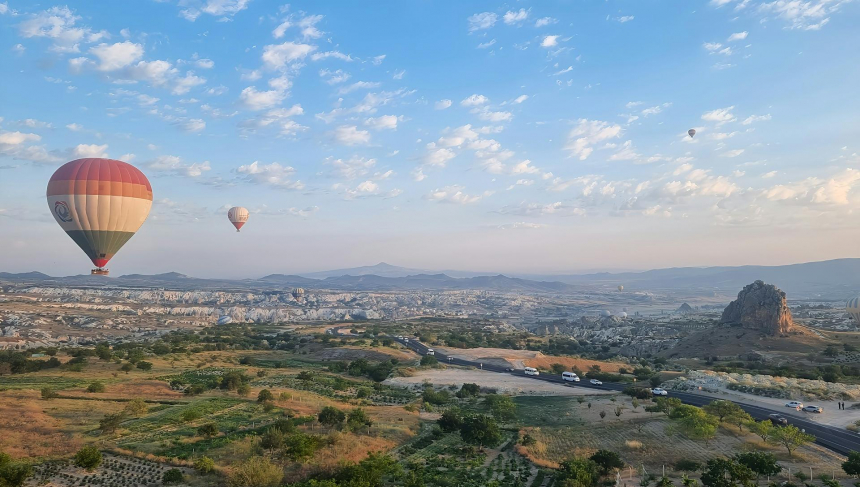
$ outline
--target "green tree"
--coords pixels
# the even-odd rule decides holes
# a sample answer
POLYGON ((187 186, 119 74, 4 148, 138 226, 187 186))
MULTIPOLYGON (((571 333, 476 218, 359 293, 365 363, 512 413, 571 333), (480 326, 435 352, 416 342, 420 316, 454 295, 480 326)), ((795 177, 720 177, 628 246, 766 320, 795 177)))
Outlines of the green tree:
POLYGON ((750 430, 755 434, 762 438, 763 441, 768 442, 771 438, 774 432, 775 427, 770 420, 765 420, 763 421, 757 422, 750 425, 750 430))
POLYGON ((461 428, 463 421, 463 417, 458 409, 450 409, 445 411, 437 421, 437 424, 440 426, 441 430, 448 433, 457 431, 461 428))
POLYGON ((153 364, 151 362, 143 361, 139 361, 136 365, 137 368, 144 371, 149 371, 153 368, 153 364))
POLYGON ((722 423, 726 417, 730 416, 738 412, 742 412, 742 409, 736 403, 726 400, 716 400, 702 407, 702 409, 709 414, 718 418, 719 422, 722 423))
POLYGON ((218 434, 219 429, 216 423, 207 423, 198 427, 197 431, 198 435, 206 437, 212 437, 218 434))
POLYGON ((656 482, 655 486, 658 487, 672 487, 673 485, 672 481, 667 477, 663 476, 656 482))
POLYGON ((76 454, 74 458, 74 465, 78 467, 86 469, 88 471, 92 471, 100 465, 102 461, 102 452, 95 446, 86 446, 80 449, 76 454))
POLYGON ((286 457, 295 461, 303 461, 313 456, 316 451, 320 448, 321 442, 318 437, 299 432, 297 432, 285 438, 283 452, 286 457))
POLYGON ((206 456, 202 456, 195 460, 194 464, 194 468, 199 472, 205 474, 210 473, 215 470, 215 465, 214 461, 210 458, 206 456))
POLYGON ((769 453, 758 451, 751 451, 738 454, 734 456, 734 460, 740 464, 746 466, 758 476, 774 476, 780 472, 783 468, 778 464, 774 455, 769 453))
POLYGON ((589 458, 597 467, 601 475, 606 475, 615 470, 623 468, 625 464, 617 453, 612 451, 601 449, 596 452, 589 458))
POLYGON ((345 487, 383 487, 383 479, 387 476, 397 477, 400 472, 400 466, 394 459, 387 455, 380 453, 371 453, 363 460, 357 464, 349 465, 342 469, 335 475, 335 479, 338 483, 337 485, 345 487))
POLYGON ((733 412, 725 418, 726 422, 727 422, 738 427, 741 432, 743 431, 743 425, 750 425, 755 422, 749 414, 742 410, 738 410, 733 412))
POLYGON ((496 445, 500 442, 502 437, 498 425, 494 419, 485 415, 475 415, 464 418, 460 431, 461 436, 464 442, 471 444, 480 446, 482 448, 485 446, 492 447, 496 445))
POLYGON ((561 463, 558 471, 557 478, 564 487, 591 487, 596 481, 598 477, 597 472, 597 467, 591 460, 579 459, 574 458, 561 463))
POLYGON ((420 360, 420 365, 423 366, 433 366, 438 364, 438 361, 435 356, 431 355, 424 355, 420 360))
POLYGON ((679 405, 673 409, 669 416, 671 419, 675 420, 680 431, 689 438, 700 440, 707 440, 711 438, 715 435, 718 424, 717 418, 706 413, 701 409, 694 406, 684 405, 679 405))
POLYGON ((498 420, 513 420, 516 416, 517 406, 511 397, 497 394, 488 394, 484 401, 489 408, 493 416, 498 420))
POLYGON ((228 487, 274 487, 278 486, 283 478, 283 469, 266 458, 255 456, 247 459, 240 463, 232 469, 228 477, 227 481, 228 487))
POLYGON ((568 369, 562 364, 558 363, 554 363, 549 367, 551 367, 551 371, 555 374, 559 375, 566 371, 568 369))
POLYGON ((480 392, 480 388, 477 384, 471 383, 464 383, 456 394, 457 398, 465 398, 478 396, 480 392))
POLYGON ((97 344, 95 348, 95 354, 100 360, 104 361, 108 361, 111 359, 112 355, 109 344, 105 342, 100 342, 102 343, 97 344))
POLYGON ((125 408, 124 407, 124 412, 132 416, 139 417, 145 415, 148 411, 148 407, 146 403, 143 399, 139 398, 135 398, 128 402, 125 408))
POLYGON ((709 487, 752 487, 755 476, 754 472, 747 467, 731 459, 719 458, 708 461, 702 474, 701 479, 704 486, 709 487))
POLYGON ((121 424, 125 419, 125 415, 122 411, 118 413, 110 414, 105 415, 99 422, 99 428, 102 434, 109 434, 114 432, 118 429, 121 424))
POLYGON ((11 456, 0 451, 0 486, 5 487, 21 487, 27 479, 33 475, 33 471, 32 467, 29 463, 20 461, 13 461, 11 456))
POLYGON ((263 389, 258 393, 257 402, 260 403, 269 402, 274 400, 274 396, 271 391, 267 389, 263 389))
POLYGON ((664 413, 671 416, 674 410, 683 405, 680 399, 676 398, 671 398, 661 397, 654 400, 656 408, 656 411, 664 413))
POLYGON ((88 385, 88 386, 86 390, 87 392, 92 393, 101 393, 105 391, 105 387, 103 383, 96 381, 95 381, 88 385))
POLYGON ((422 398, 425 403, 435 405, 443 405, 447 404, 450 400, 450 396, 447 390, 442 390, 436 391, 432 388, 426 388, 423 393, 422 398))
POLYGON ((43 387, 41 390, 41 395, 42 399, 47 400, 53 399, 58 397, 59 395, 58 394, 53 388, 49 387, 43 387))
POLYGON ((236 389, 237 394, 241 396, 245 397, 249 395, 251 391, 250 387, 248 384, 242 383, 236 389))
POLYGON ((352 431, 357 431, 365 427, 369 428, 373 425, 373 421, 362 408, 355 408, 350 411, 347 417, 347 426, 352 431))
POLYGON ((162 483, 166 485, 176 483, 180 483, 184 481, 184 476, 181 470, 176 468, 172 468, 164 472, 162 479, 162 483))
POLYGON ((848 453, 847 460, 842 463, 842 468, 846 474, 854 476, 860 475, 860 452, 853 451, 848 453))
POLYGON ((130 362, 126 362, 121 365, 120 370, 126 373, 127 374, 132 370, 134 369, 134 365, 130 362))
POLYGON ((787 425, 776 429, 771 437, 773 442, 786 448, 791 457, 793 454, 794 450, 808 443, 815 441, 815 437, 802 431, 795 426, 791 425, 787 425))
POLYGON ((321 424, 330 428, 343 423, 346 418, 345 413, 338 409, 332 406, 325 406, 318 416, 318 420, 321 424))
POLYGON ((696 487, 698 483, 697 480, 691 478, 685 473, 683 473, 681 481, 683 486, 686 487, 696 487))

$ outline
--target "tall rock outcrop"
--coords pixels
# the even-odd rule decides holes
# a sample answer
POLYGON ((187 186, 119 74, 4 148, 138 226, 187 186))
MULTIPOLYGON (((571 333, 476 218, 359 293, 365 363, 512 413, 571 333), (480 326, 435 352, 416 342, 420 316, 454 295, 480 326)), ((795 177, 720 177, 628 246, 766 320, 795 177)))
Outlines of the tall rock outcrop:
POLYGON ((746 327, 756 329, 770 335, 776 335, 790 333, 794 325, 791 313, 787 305, 785 293, 773 285, 758 280, 753 283, 744 287, 739 293, 737 299, 729 304, 725 309, 721 318, 721 323, 740 324, 746 327))

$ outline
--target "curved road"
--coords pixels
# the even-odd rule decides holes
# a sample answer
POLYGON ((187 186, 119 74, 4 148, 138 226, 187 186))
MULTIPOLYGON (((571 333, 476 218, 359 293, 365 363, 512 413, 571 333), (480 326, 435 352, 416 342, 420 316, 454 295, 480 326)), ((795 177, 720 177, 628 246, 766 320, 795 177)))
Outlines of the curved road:
MULTIPOLYGON (((783 414, 782 410, 772 409, 734 401, 756 420, 767 420, 769 414, 776 413, 783 415, 793 425, 815 436, 818 444, 835 452, 845 455, 852 451, 860 451, 860 435, 844 429, 823 425, 807 420, 783 414)), ((527 376, 522 370, 509 371, 503 367, 450 357, 438 352, 434 352, 439 362, 465 366, 471 366, 494 372, 507 373, 537 380, 560 383, 567 386, 606 390, 621 391, 630 384, 610 383, 605 383, 601 386, 593 385, 585 381, 575 383, 562 380, 561 376, 553 375, 527 376)), ((716 399, 712 397, 688 392, 671 391, 670 396, 680 399, 683 403, 696 406, 702 406, 716 399)), ((412 338, 406 343, 404 339, 392 338, 423 356, 429 347, 412 338)))

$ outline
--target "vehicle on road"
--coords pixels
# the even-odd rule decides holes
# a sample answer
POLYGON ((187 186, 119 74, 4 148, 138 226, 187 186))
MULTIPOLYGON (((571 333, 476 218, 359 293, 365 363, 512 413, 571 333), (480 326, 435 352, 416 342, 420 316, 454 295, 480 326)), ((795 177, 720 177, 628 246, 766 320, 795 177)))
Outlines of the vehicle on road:
POLYGON ((818 406, 811 405, 809 405, 802 408, 803 413, 804 412, 819 413, 823 413, 823 408, 822 408, 818 406))
POLYGON ((788 420, 780 414, 776 413, 768 414, 768 420, 775 425, 779 426, 783 426, 788 425, 788 420))
POLYGON ((506 367, 505 372, 514 372, 514 369, 512 368, 507 368, 506 367))
POLYGON ((668 392, 664 389, 660 388, 655 388, 651 390, 652 394, 656 396, 668 396, 668 392))
POLYGON ((524 371, 526 375, 535 376, 536 376, 540 375, 539 371, 536 369, 532 367, 525 367, 524 371))
POLYGON ((405 337, 403 339, 405 343, 409 343, 409 339, 405 337))
POLYGON ((432 356, 436 354, 432 348, 428 348, 426 352, 426 355, 430 355, 432 356))
POLYGON ((791 408, 798 410, 802 410, 804 406, 802 402, 796 401, 792 401, 787 403, 786 402, 785 406, 791 408))
POLYGON ((580 379, 576 373, 566 371, 562 373, 562 377, 564 381, 578 382, 581 380, 580 379))
POLYGON ((597 379, 592 379, 588 382, 593 385, 603 385, 602 381, 601 381, 597 379))

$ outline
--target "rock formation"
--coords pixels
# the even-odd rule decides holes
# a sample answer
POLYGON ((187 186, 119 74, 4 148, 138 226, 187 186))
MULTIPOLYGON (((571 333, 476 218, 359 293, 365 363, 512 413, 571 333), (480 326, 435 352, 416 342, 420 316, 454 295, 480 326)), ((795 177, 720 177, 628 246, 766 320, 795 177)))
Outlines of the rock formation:
POLYGON ((694 310, 689 304, 685 302, 675 311, 677 312, 684 315, 693 313, 695 311, 694 310))
POLYGON ((738 294, 737 299, 729 304, 723 312, 720 323, 735 324, 740 324, 745 327, 757 329, 768 335, 776 335, 790 333, 794 325, 791 313, 787 305, 785 293, 773 285, 758 280, 753 283, 744 287, 738 294))

